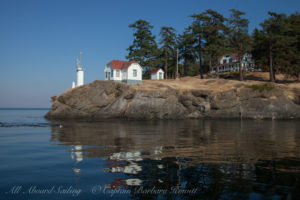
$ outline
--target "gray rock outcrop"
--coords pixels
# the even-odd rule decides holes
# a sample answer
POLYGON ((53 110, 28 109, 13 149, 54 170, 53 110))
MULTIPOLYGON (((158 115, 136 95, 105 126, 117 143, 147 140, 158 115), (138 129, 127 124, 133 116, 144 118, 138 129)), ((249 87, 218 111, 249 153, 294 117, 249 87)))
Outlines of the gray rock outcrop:
POLYGON ((275 86, 272 90, 258 91, 251 88, 244 84, 235 84, 235 86, 227 90, 203 89, 178 89, 161 84, 156 88, 148 88, 129 85, 122 83, 107 81, 95 81, 95 82, 78 87, 65 92, 53 103, 52 107, 45 117, 49 119, 71 119, 78 118, 95 120, 105 118, 122 118, 145 119, 172 119, 195 118, 239 118, 262 119, 283 119, 300 118, 300 102, 295 91, 295 98, 291 98, 285 93, 285 89, 280 87, 275 86))

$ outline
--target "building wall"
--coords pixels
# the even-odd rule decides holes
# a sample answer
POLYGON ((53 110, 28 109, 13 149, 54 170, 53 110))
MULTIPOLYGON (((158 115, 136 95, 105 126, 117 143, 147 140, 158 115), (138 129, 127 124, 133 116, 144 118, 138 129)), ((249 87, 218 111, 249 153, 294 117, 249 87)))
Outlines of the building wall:
POLYGON ((154 80, 158 79, 157 78, 157 73, 152 73, 151 75, 151 79, 154 80))
POLYGON ((118 70, 116 69, 114 70, 113 71, 113 80, 120 81, 122 81, 122 70, 118 70), (119 75, 117 78, 117 74, 119 73, 119 75))
POLYGON ((221 58, 220 63, 221 64, 230 63, 234 62, 238 62, 237 61, 232 55, 225 55, 221 58))
POLYGON ((83 70, 78 70, 77 73, 77 86, 80 86, 84 84, 84 74, 83 70))
POLYGON ((122 80, 127 80, 127 70, 122 70, 122 80))
POLYGON ((127 80, 142 80, 142 69, 140 65, 135 63, 134 63, 130 65, 127 70, 127 80), (137 70, 137 75, 135 78, 133 75, 133 71, 136 70, 137 70))
POLYGON ((162 78, 160 79, 164 79, 164 71, 161 69, 159 69, 156 73, 152 73, 151 75, 151 79, 155 80, 159 80, 160 78, 159 77, 159 73, 162 73, 162 78))
POLYGON ((111 65, 106 65, 105 70, 104 68, 105 76, 105 80, 121 81, 130 84, 141 84, 142 82, 142 69, 140 65, 135 63, 132 63, 127 69, 123 70, 119 70, 119 77, 115 76, 117 75, 117 71, 116 69, 114 70, 111 65), (107 78, 106 73, 111 73, 114 75, 107 78), (136 70, 136 76, 133 75, 133 71, 136 70))
POLYGON ((142 80, 123 80, 122 82, 129 84, 142 84, 142 80))
MULTIPOLYGON (((224 72, 239 71, 239 64, 237 59, 236 59, 231 55, 226 55, 222 57, 219 63, 222 66, 219 66, 219 72, 224 72), (225 59, 225 63, 224 61, 225 59)), ((241 62, 242 68, 243 70, 248 71, 253 71, 254 69, 254 61, 252 55, 248 53, 247 53, 245 54, 244 54, 241 62)), ((217 71, 217 67, 215 66, 211 68, 211 73, 216 73, 217 71)))
POLYGON ((164 79, 164 71, 160 69, 157 74, 158 79, 160 79, 164 79), (159 73, 163 73, 162 74, 161 78, 160 78, 159 73))
POLYGON ((112 77, 108 77, 108 75, 107 77, 108 73, 111 73, 111 69, 112 70, 110 66, 106 65, 104 70, 105 74, 105 80, 112 80, 112 77))

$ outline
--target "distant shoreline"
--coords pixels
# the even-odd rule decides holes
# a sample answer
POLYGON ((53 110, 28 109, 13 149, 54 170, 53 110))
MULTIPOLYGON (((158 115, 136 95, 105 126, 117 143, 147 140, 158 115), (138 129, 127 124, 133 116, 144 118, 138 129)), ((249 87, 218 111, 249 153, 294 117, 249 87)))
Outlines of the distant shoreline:
POLYGON ((17 108, 0 108, 0 110, 50 110, 50 108, 21 108, 15 107, 17 108))

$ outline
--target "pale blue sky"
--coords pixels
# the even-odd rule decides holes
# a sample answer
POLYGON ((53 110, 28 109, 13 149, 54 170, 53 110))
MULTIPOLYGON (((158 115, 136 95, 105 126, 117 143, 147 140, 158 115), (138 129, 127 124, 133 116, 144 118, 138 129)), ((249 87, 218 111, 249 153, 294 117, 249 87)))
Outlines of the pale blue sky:
POLYGON ((131 44, 133 39, 132 32, 127 26, 140 18, 147 20, 154 26, 153 33, 158 36, 160 26, 173 26, 180 34, 191 22, 190 14, 203 12, 207 9, 215 9, 226 17, 229 17, 229 9, 234 8, 246 12, 246 16, 250 21, 250 32, 268 17, 267 11, 281 12, 289 14, 300 10, 300 1, 294 0, 254 0, 250 1, 234 0, 219 1, 215 0, 113 0, 21 0, 0 0, 0 95, 0 107, 50 107, 50 97, 61 93, 71 87, 72 81, 76 79, 75 64, 80 50, 84 51, 82 61, 86 68, 85 75, 85 83, 103 79, 104 75, 103 71, 105 64, 114 59, 124 59, 127 54, 126 48, 131 44))

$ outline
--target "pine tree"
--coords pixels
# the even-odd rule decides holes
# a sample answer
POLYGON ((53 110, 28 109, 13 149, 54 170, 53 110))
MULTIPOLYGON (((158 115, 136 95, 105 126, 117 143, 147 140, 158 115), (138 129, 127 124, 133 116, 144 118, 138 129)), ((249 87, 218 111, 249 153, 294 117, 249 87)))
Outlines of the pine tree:
POLYGON ((204 72, 202 64, 203 58, 203 54, 202 56, 204 45, 204 36, 205 22, 206 22, 208 17, 204 14, 206 13, 203 13, 199 14, 195 14, 191 16, 193 18, 193 22, 191 26, 187 29, 190 30, 193 36, 194 46, 193 50, 194 50, 198 58, 199 64, 199 70, 201 79, 203 79, 203 74, 204 72))
POLYGON ((243 18, 240 16, 245 15, 245 13, 238 10, 232 9, 231 10, 230 9, 231 13, 229 20, 229 26, 230 30, 229 35, 231 44, 233 48, 237 52, 238 56, 239 69, 240 75, 240 81, 242 81, 243 80, 242 65, 241 61, 243 56, 246 52, 250 51, 251 47, 251 38, 248 33, 248 26, 249 22, 248 19, 243 18))
POLYGON ((275 76, 275 72, 280 70, 285 71, 289 66, 290 55, 292 50, 291 47, 294 39, 287 34, 290 30, 287 20, 286 14, 279 14, 272 12, 268 12, 270 17, 260 24, 262 28, 261 34, 264 40, 265 48, 266 52, 268 52, 268 57, 270 77, 270 82, 275 82, 276 78, 275 76))
MULTIPOLYGON (((134 23, 129 25, 129 28, 132 28, 134 31, 133 37, 134 36, 133 44, 129 46, 128 50, 129 52, 127 57, 126 58, 130 60, 134 60, 139 62, 142 66, 150 71, 154 67, 156 63, 156 59, 158 52, 158 50, 157 45, 155 40, 155 36, 152 35, 151 29, 153 29, 153 26, 148 22, 144 20, 140 19, 141 20, 138 20, 134 23)), ((150 72, 149 75, 147 76, 150 76, 150 72)))
POLYGON ((164 62, 165 78, 168 78, 168 63, 170 56, 173 57, 176 51, 177 45, 177 37, 175 31, 177 31, 173 28, 171 27, 167 27, 163 26, 165 27, 161 27, 160 36, 161 36, 160 43, 162 45, 161 49, 164 55, 164 62))
POLYGON ((290 26, 290 30, 288 33, 288 35, 292 38, 293 43, 290 47, 292 48, 291 57, 290 67, 286 71, 287 74, 293 77, 296 77, 299 82, 300 80, 300 13, 296 12, 298 13, 292 14, 290 15, 288 19, 288 23, 290 26))
POLYGON ((269 57, 268 50, 269 52, 268 46, 269 46, 265 35, 263 31, 256 28, 255 27, 253 34, 253 45, 252 54, 255 61, 255 63, 256 67, 257 67, 264 70, 268 70, 269 68, 269 64, 268 59, 269 61, 269 57))
MULTIPOLYGON (((223 54, 226 50, 225 43, 226 45, 225 38, 225 33, 227 30, 227 28, 224 23, 227 20, 221 14, 213 10, 208 9, 205 13, 207 17, 204 28, 204 37, 206 42, 205 43, 204 47, 209 63, 210 71, 212 68, 212 64, 219 66, 218 65, 218 57, 223 54)), ((219 71, 217 68, 217 72, 219 71)))
POLYGON ((183 66, 184 68, 184 74, 185 76, 188 75, 188 69, 191 63, 194 63, 196 59, 196 54, 195 56, 193 44, 195 43, 194 40, 193 34, 186 30, 181 36, 179 33, 179 42, 178 46, 179 50, 179 58, 184 60, 183 66))

